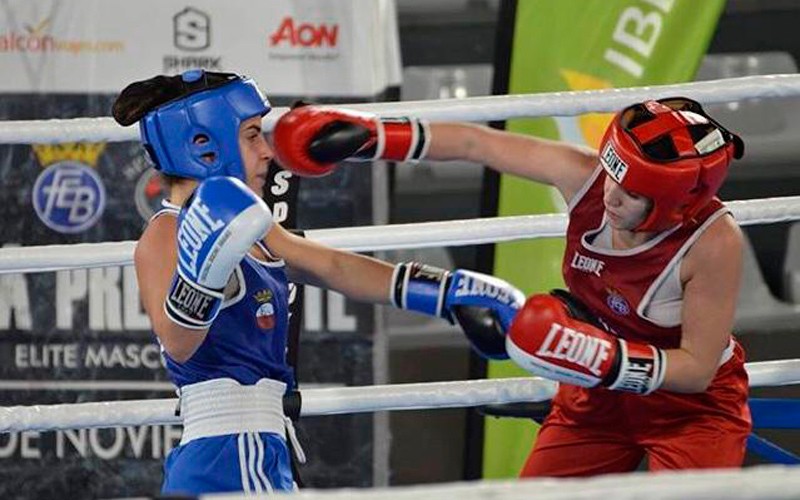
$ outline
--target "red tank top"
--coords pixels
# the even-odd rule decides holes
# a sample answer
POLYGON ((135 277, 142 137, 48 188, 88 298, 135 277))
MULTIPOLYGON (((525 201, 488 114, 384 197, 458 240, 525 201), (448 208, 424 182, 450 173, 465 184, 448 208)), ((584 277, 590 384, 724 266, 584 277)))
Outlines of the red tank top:
MULTIPOLYGON (((570 291, 586 304, 609 328, 623 338, 647 342, 664 349, 676 348, 680 344, 681 326, 660 326, 642 316, 642 312, 663 278, 667 277, 669 269, 687 252, 691 245, 714 220, 726 212, 722 203, 716 198, 691 223, 663 232, 644 245, 625 251, 594 247, 592 241, 602 228, 605 209, 602 201, 605 176, 599 167, 584 187, 572 200, 563 268, 563 274, 570 291)), ((751 427, 749 409, 747 405, 748 383, 742 347, 735 343, 731 358, 720 366, 714 379, 705 392, 685 395, 661 389, 647 396, 598 388, 589 389, 561 383, 546 424, 576 425, 601 428, 604 434, 615 428, 622 439, 652 443, 665 436, 671 439, 676 422, 686 428, 689 422, 695 422, 699 429, 712 428, 742 436, 742 444, 751 427)))
POLYGON ((691 222, 663 232, 650 241, 633 249, 615 250, 596 246, 592 243, 603 227, 604 220, 603 187, 605 177, 599 167, 586 185, 572 200, 563 265, 563 276, 570 291, 592 310, 611 330, 623 338, 650 343, 662 349, 676 348, 680 345, 681 327, 658 325, 642 316, 646 307, 661 282, 668 276, 670 268, 688 251, 691 245, 716 218, 727 212, 723 204, 715 197, 691 222))

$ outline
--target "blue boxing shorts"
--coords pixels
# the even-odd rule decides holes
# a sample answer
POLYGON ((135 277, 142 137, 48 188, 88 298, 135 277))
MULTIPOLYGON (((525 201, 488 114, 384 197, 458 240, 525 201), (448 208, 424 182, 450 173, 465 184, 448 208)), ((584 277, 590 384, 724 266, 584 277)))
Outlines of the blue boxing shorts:
POLYGON ((180 390, 180 413, 183 419, 183 433, 180 445, 171 451, 165 462, 162 494, 198 494, 224 492, 242 492, 246 494, 267 494, 278 491, 293 491, 295 487, 291 470, 289 450, 285 439, 287 427, 293 430, 283 412, 282 398, 286 388, 285 383, 263 378, 253 385, 242 385, 232 379, 220 378, 183 386, 180 390))
POLYGON ((202 438, 177 447, 171 451, 165 463, 162 494, 196 494, 218 492, 241 492, 253 494, 270 493, 277 491, 291 491, 295 489, 291 470, 289 451, 283 438, 273 433, 246 432, 237 434, 202 438))

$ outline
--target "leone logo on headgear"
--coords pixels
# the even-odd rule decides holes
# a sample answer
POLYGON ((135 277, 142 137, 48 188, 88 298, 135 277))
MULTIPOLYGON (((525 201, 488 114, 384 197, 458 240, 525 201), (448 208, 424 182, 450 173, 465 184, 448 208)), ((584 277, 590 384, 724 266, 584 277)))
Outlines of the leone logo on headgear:
POLYGON ((618 183, 622 183, 623 179, 624 179, 628 169, 628 165, 621 159, 614 149, 610 142, 607 142, 601 155, 601 161, 607 173, 618 183))

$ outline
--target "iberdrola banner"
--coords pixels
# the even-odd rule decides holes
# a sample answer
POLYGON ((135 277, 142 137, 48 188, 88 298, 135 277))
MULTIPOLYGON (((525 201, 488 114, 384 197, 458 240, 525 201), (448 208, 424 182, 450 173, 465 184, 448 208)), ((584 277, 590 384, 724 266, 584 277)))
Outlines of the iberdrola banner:
MULTIPOLYGON (((513 27, 513 37, 497 42, 508 46, 507 59, 495 61, 496 72, 508 67, 506 90, 502 88, 502 74, 495 77, 495 93, 521 94, 547 92, 588 90, 686 82, 692 79, 711 39, 725 0, 526 0, 503 5, 500 22, 513 27)), ((564 239, 527 241, 497 244, 494 255, 494 274, 508 280, 529 294, 563 286, 561 263, 564 246, 564 239)), ((517 475, 532 446, 537 426, 527 420, 487 418, 484 432, 483 478, 513 477, 517 475)), ((572 117, 517 120, 507 122, 507 130, 553 139, 560 139, 597 147, 611 115, 594 114, 572 117)), ((565 205, 553 188, 509 176, 500 176, 499 185, 497 216, 504 216, 551 213, 564 210, 565 205)), ((525 376, 509 362, 489 364, 489 377, 525 376)), ((568 167, 554 164, 553 169, 568 167)))

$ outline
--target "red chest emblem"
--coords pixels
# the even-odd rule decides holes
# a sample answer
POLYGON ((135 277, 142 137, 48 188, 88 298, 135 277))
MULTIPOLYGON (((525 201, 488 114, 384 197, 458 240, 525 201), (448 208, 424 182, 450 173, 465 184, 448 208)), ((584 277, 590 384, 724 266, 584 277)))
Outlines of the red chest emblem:
POLYGON ((263 330, 272 330, 275 326, 275 309, 272 302, 273 294, 271 290, 266 289, 258 292, 254 295, 254 298, 259 305, 256 311, 256 324, 263 330))

